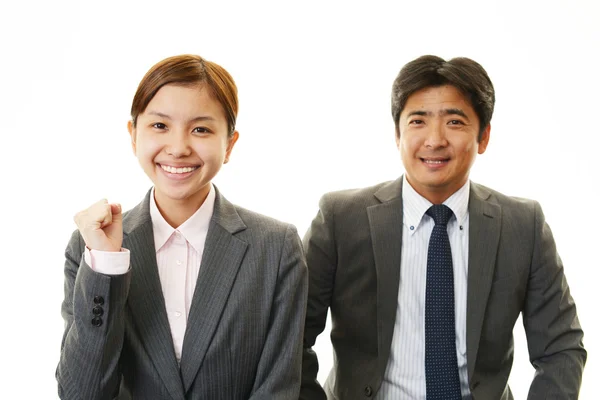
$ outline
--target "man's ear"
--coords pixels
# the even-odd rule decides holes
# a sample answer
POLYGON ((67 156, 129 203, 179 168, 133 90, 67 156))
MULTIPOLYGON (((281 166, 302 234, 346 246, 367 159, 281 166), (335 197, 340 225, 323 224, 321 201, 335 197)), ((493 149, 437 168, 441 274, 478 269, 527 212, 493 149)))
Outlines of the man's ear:
POLYGON ((131 143, 134 154, 136 154, 136 129, 133 124, 133 120, 129 120, 127 124, 127 128, 131 138, 131 143))
POLYGON ((491 129, 491 124, 488 124, 481 135, 478 145, 478 154, 483 154, 486 150, 487 146, 489 142, 491 129))

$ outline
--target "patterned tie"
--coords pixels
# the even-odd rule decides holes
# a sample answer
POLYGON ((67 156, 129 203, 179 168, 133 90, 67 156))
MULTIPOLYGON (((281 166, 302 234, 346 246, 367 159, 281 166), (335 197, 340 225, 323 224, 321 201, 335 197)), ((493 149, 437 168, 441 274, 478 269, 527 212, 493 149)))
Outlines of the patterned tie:
POLYGON ((435 225, 429 241, 427 262, 426 297, 425 326, 425 350, 426 394, 427 400, 461 400, 461 394, 457 360, 455 336, 455 322, 453 268, 451 251, 447 228, 448 221, 453 214, 451 209, 444 205, 434 205, 427 210, 426 214, 433 218, 435 225))

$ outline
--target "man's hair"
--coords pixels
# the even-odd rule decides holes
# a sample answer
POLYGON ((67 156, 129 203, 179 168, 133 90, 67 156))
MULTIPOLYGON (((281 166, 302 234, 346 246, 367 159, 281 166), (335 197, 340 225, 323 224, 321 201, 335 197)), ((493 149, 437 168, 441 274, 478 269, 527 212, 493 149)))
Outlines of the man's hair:
POLYGON ((495 92, 491 81, 485 69, 478 63, 468 58, 460 57, 446 61, 439 57, 431 55, 424 55, 406 64, 400 71, 393 84, 391 100, 392 115, 394 120, 397 137, 400 133, 399 125, 400 115, 405 106, 408 99, 412 94, 422 89, 430 87, 437 87, 445 85, 452 85, 462 92, 473 108, 479 119, 480 124, 478 140, 480 140, 483 132, 490 122, 492 117, 495 101, 495 92))

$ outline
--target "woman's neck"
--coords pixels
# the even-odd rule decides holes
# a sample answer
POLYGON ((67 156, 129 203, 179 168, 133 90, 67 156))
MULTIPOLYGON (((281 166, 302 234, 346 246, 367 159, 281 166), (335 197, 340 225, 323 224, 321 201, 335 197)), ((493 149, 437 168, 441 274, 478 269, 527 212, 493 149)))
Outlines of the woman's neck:
POLYGON ((202 205, 206 199, 210 191, 211 187, 209 183, 208 185, 192 195, 183 199, 174 199, 167 196, 159 191, 157 191, 155 187, 154 198, 158 209, 163 217, 169 225, 176 229, 192 216, 202 205))

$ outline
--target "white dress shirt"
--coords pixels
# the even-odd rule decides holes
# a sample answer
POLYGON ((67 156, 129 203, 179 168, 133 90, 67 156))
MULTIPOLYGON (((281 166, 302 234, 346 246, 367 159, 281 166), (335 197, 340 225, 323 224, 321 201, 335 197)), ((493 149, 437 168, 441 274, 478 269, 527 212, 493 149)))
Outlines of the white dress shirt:
MULTIPOLYGON (((434 225, 433 219, 425 214, 432 203, 417 193, 404 177, 402 189, 403 207, 403 224, 400 275, 397 310, 390 355, 381 388, 377 396, 378 400, 399 399, 426 400, 425 359, 425 305, 428 244, 434 225)), ((467 292, 469 225, 468 203, 470 187, 468 182, 444 202, 454 213, 447 225, 451 248, 454 274, 455 314, 457 359, 463 399, 470 399, 466 352, 466 304, 467 292)))
MULTIPOLYGON (((150 202, 150 214, 152 222, 155 249, 159 275, 176 356, 180 360, 187 320, 199 272, 207 234, 215 203, 215 191, 212 184, 209 193, 203 204, 192 216, 176 229, 170 226, 161 214, 154 199, 154 189, 152 190, 150 202)), ((123 274, 129 270, 130 254, 127 248, 120 252, 106 252, 86 249, 85 255, 86 261, 94 271, 106 274, 123 274)))

